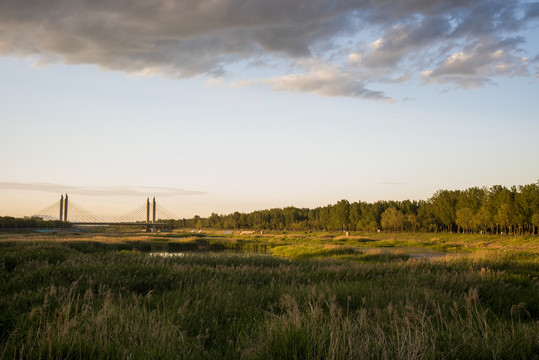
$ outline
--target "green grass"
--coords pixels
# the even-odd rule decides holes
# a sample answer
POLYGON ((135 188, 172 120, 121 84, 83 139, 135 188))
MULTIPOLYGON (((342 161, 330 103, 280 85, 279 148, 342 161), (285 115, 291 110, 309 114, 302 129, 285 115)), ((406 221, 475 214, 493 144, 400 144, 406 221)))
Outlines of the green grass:
MULTIPOLYGON (((516 251, 520 250, 534 253, 539 255, 539 238, 535 236, 517 236, 477 234, 433 233, 402 233, 380 232, 367 233, 363 232, 352 233, 347 238, 343 232, 276 232, 266 231, 262 234, 244 235, 233 234, 225 235, 220 231, 207 230, 198 235, 209 239, 214 238, 224 241, 226 240, 234 242, 241 240, 247 243, 263 243, 269 246, 282 245, 345 245, 355 247, 420 247, 432 250, 460 253, 466 253, 485 250, 507 250, 516 251)), ((178 231, 174 234, 185 234, 190 232, 178 231)))
POLYGON ((333 258, 345 259, 366 262, 373 262, 407 260, 411 257, 403 251, 399 250, 389 252, 378 249, 366 249, 356 248, 344 245, 279 245, 271 248, 271 252, 273 256, 298 260, 314 259, 333 258))
MULTIPOLYGON (((184 251, 191 246, 239 249, 261 246, 261 240, 169 236, 109 238, 98 241, 51 238, 43 241, 4 238, 0 243, 0 358, 79 358, 284 359, 436 359, 538 359, 539 350, 539 261, 533 252, 490 248, 445 258, 421 261, 409 259, 405 253, 363 249, 357 246, 324 243, 327 239, 298 238, 303 244, 291 246, 292 239, 266 239, 265 243, 274 255, 243 252, 187 252, 181 257, 160 257, 147 255, 143 250, 160 248, 184 251)), ((340 241, 338 236, 329 241, 340 241)))

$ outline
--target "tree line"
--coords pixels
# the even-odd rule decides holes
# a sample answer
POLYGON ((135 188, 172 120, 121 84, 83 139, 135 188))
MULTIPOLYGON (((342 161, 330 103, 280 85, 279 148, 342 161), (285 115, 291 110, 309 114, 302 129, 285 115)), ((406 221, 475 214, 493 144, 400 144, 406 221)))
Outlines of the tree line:
POLYGON ((245 213, 236 212, 224 215, 213 213, 208 217, 195 216, 189 219, 166 220, 172 228, 247 229, 268 230, 317 230, 386 231, 483 233, 494 234, 537 234, 539 226, 539 181, 533 184, 516 186, 509 188, 498 185, 490 187, 474 187, 463 190, 438 190, 429 200, 380 201, 369 203, 361 201, 353 202, 341 199, 338 203, 312 209, 292 207, 276 208, 245 213))
POLYGON ((70 227, 71 225, 68 223, 57 220, 44 220, 39 217, 30 217, 18 218, 7 216, 0 216, 0 229, 53 229, 70 227))

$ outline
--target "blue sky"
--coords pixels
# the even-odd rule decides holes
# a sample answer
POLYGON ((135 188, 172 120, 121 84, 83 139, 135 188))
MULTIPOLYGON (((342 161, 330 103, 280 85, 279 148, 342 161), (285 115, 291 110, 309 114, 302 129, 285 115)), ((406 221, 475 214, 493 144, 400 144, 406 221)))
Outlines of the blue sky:
POLYGON ((1 4, 0 14, 0 148, 3 166, 0 176, 0 215, 28 216, 56 201, 61 193, 69 192, 72 201, 109 220, 143 204, 147 196, 156 196, 159 203, 180 217, 288 206, 315 207, 345 199, 352 201, 426 199, 439 189, 462 189, 475 186, 528 184, 539 180, 538 107, 539 6, 537 2, 497 1, 443 2, 423 1, 378 2, 302 1, 292 4, 279 1, 272 10, 259 1, 244 2, 240 11, 236 0, 196 3, 205 5, 187 9, 188 2, 134 1, 132 7, 113 6, 117 1, 97 5, 81 0, 75 8, 65 7, 62 1, 52 1, 48 10, 35 5, 1 4), (187 21, 187 15, 200 21, 187 21))

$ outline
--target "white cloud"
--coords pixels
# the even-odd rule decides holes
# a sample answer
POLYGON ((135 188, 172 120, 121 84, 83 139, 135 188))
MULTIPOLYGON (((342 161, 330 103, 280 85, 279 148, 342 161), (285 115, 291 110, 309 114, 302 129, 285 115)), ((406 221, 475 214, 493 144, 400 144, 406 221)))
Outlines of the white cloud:
POLYGON ((383 46, 383 39, 377 39, 377 40, 373 42, 369 45, 372 50, 377 50, 383 46))
POLYGON ((472 58, 472 54, 467 54, 462 51, 459 52, 451 55, 446 61, 443 66, 447 68, 458 68, 465 64, 472 58))
POLYGON ((303 73, 280 76, 262 80, 261 82, 266 84, 276 91, 293 91, 311 93, 326 97, 335 97, 342 96, 363 98, 390 101, 392 100, 381 91, 368 90, 362 82, 351 78, 350 74, 340 72, 338 68, 318 68, 303 73))
POLYGON ((350 53, 347 58, 349 63, 357 63, 361 62, 362 58, 362 55, 358 53, 350 53))

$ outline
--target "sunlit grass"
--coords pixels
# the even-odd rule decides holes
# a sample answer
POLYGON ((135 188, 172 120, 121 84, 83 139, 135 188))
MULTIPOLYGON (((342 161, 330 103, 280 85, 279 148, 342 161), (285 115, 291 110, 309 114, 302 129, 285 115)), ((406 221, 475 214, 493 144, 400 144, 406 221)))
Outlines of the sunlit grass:
POLYGON ((234 249, 259 244, 260 240, 189 237, 179 239, 163 234, 143 241, 137 237, 91 241, 89 237, 43 241, 13 238, 0 240, 0 358, 95 358, 274 359, 291 358, 314 359, 402 359, 533 358, 539 351, 539 265, 537 257, 531 252, 487 249, 422 260, 410 259, 404 251, 397 248, 369 249, 337 243, 310 243, 306 236, 302 245, 285 244, 291 239, 268 241, 268 254, 188 251, 181 257, 155 257, 144 253, 144 246, 156 247, 201 245, 234 249))

